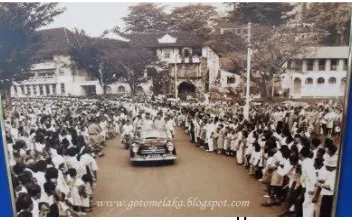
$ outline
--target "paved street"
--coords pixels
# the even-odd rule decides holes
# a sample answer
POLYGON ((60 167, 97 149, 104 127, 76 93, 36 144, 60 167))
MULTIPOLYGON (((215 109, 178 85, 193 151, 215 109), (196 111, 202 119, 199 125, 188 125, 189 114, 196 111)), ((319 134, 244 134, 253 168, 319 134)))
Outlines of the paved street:
POLYGON ((173 165, 161 165, 142 167, 140 166, 134 167, 130 165, 129 156, 129 152, 122 149, 119 138, 107 142, 106 157, 98 159, 99 168, 98 179, 98 183, 95 194, 95 201, 105 200, 106 201, 126 201, 126 202, 138 200, 149 201, 156 200, 164 201, 166 197, 171 200, 183 201, 186 206, 190 197, 197 198, 202 201, 208 200, 215 201, 213 200, 221 201, 226 200, 230 201, 249 200, 251 204, 247 207, 215 207, 212 211, 209 207, 202 211, 200 207, 183 207, 179 209, 172 207, 137 207, 129 210, 125 207, 94 207, 93 212, 89 216, 277 216, 280 212, 280 207, 264 208, 259 205, 264 199, 264 186, 249 176, 248 171, 243 168, 236 165, 234 158, 231 158, 203 152, 192 144, 188 143, 188 138, 182 130, 178 130, 175 143, 176 145, 178 156, 177 162, 173 165))

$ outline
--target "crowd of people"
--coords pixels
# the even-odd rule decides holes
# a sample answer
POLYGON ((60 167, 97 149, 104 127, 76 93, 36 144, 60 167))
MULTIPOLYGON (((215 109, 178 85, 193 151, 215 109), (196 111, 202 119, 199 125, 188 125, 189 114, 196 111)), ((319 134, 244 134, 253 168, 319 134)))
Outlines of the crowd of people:
POLYGON ((123 108, 115 102, 78 99, 57 99, 53 100, 47 99, 27 99, 13 100, 11 111, 6 112, 5 129, 9 160, 17 212, 17 216, 31 216, 35 217, 42 216, 56 217, 61 216, 82 216, 93 209, 93 194, 97 181, 98 168, 96 159, 104 155, 104 145, 106 140, 115 137, 119 132, 120 126, 125 117, 123 108))
POLYGON ((331 216, 338 157, 338 143, 342 118, 342 106, 337 103, 333 105, 320 103, 316 105, 297 106, 285 104, 270 105, 266 104, 251 107, 248 120, 244 118, 244 108, 236 107, 217 106, 212 108, 205 106, 197 105, 183 108, 177 119, 179 125, 181 125, 190 136, 191 142, 208 152, 214 152, 220 155, 234 156, 237 164, 249 170, 249 174, 265 185, 266 201, 262 201, 262 206, 268 207, 275 206, 282 206, 282 212, 279 216, 301 216, 310 217, 317 216, 324 217, 331 216))
POLYGON ((94 190, 97 183, 97 158, 104 156, 105 141, 120 134, 123 140, 128 135, 133 135, 134 129, 166 129, 170 138, 175 136, 175 126, 181 127, 190 135, 190 141, 206 151, 234 157, 237 164, 249 170, 249 174, 265 185, 267 201, 263 201, 262 205, 266 207, 282 205, 283 211, 282 216, 331 216, 332 200, 334 193, 338 148, 337 143, 342 117, 341 105, 318 105, 302 107, 283 104, 271 105, 253 105, 246 120, 242 106, 232 105, 171 104, 152 102, 140 104, 110 99, 60 99, 22 99, 13 101, 13 109, 6 114, 5 127, 8 152, 17 212, 17 216, 81 216, 92 210, 94 190))

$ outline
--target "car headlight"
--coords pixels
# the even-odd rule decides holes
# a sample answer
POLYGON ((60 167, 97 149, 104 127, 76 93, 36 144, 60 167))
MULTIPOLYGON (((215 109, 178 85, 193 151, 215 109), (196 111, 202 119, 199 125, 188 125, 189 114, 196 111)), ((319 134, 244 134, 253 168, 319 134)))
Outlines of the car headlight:
POLYGON ((132 151, 133 153, 137 153, 139 149, 138 145, 137 144, 133 144, 132 147, 132 151))
POLYGON ((166 145, 166 146, 168 150, 169 152, 170 150, 170 152, 174 150, 174 146, 172 142, 168 142, 166 145))

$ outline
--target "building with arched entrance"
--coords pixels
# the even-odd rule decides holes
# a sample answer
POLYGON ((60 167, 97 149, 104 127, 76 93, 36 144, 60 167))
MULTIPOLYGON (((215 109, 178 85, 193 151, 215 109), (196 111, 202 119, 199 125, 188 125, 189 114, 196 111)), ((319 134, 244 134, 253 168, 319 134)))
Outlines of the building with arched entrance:
POLYGON ((220 59, 213 49, 206 45, 203 39, 189 33, 177 31, 171 31, 167 32, 137 33, 121 35, 128 40, 131 47, 146 48, 153 50, 161 61, 166 64, 168 71, 164 72, 168 75, 168 83, 167 87, 168 93, 180 93, 181 97, 189 95, 198 97, 208 91, 214 84, 216 79, 220 73, 220 59))
POLYGON ((283 89, 289 89, 290 93, 289 94, 291 98, 332 98, 343 97, 345 94, 345 90, 347 71, 348 47, 319 47, 310 49, 312 52, 302 57, 298 57, 289 61, 287 64, 288 69, 282 77, 282 85, 283 89))

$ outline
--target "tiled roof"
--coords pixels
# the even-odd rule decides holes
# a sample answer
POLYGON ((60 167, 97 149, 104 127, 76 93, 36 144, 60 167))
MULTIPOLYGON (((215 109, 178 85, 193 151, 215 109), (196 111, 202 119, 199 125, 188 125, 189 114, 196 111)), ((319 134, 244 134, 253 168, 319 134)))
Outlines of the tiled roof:
POLYGON ((39 51, 38 50, 39 55, 49 55, 58 54, 65 55, 69 53, 70 47, 70 41, 72 41, 74 36, 73 33, 66 28, 55 28, 51 29, 47 29, 38 31, 40 37, 42 42, 39 51))
MULTIPOLYGON (((40 37, 42 42, 38 51, 38 56, 63 55, 69 55, 70 48, 73 43, 75 39, 75 34, 66 28, 54 28, 52 29, 46 29, 38 31, 40 37)), ((99 45, 103 47, 114 48, 126 47, 127 42, 121 40, 108 38, 100 38, 93 38, 97 42, 99 42, 99 45)))
POLYGON ((308 48, 307 53, 306 53, 303 55, 298 56, 297 58, 306 58, 325 59, 339 59, 348 58, 349 51, 349 47, 347 46, 337 46, 335 47, 314 47, 308 48))
POLYGON ((121 36, 131 41, 129 43, 131 47, 150 48, 178 46, 193 47, 199 47, 203 46, 203 42, 204 43, 202 39, 196 36, 189 33, 183 32, 156 32, 152 33, 140 33, 124 34, 121 36), (160 43, 159 44, 158 39, 160 39, 167 34, 172 37, 177 39, 175 43, 160 43))

